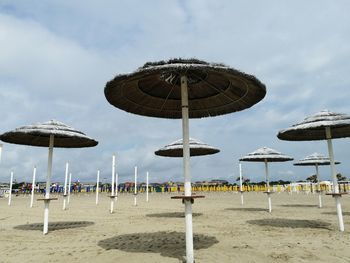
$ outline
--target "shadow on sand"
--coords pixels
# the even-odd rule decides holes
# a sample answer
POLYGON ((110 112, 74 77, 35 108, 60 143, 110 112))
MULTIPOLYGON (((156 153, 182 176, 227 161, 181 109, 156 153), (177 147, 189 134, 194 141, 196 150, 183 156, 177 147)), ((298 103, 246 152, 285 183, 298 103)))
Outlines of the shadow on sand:
MULTIPOLYGON (((161 213, 149 214, 145 215, 148 217, 165 218, 185 218, 185 216, 184 212, 168 212, 166 213, 161 213)), ((192 213, 192 217, 197 217, 202 215, 202 213, 192 213)))
POLYGON ((228 208, 224 210, 237 211, 252 212, 268 212, 268 209, 267 208, 263 209, 265 208, 228 208))
MULTIPOLYGON (((66 229, 77 228, 82 227, 86 227, 94 224, 94 222, 84 221, 63 221, 61 222, 49 222, 48 228, 50 232, 51 231, 66 229)), ((43 229, 43 223, 34 223, 32 224, 28 224, 15 226, 14 229, 25 230, 38 230, 42 231, 43 229)))
MULTIPOLYGON (((330 215, 337 215, 337 212, 324 212, 321 214, 330 215)), ((350 216, 350 212, 342 212, 343 216, 350 216)))
POLYGON ((330 230, 329 226, 332 224, 323 221, 317 220, 310 220, 290 219, 275 218, 273 219, 268 219, 252 220, 248 220, 247 223, 262 226, 268 226, 286 228, 310 228, 325 229, 330 230))
MULTIPOLYGON (((166 257, 176 258, 182 260, 185 255, 185 233, 181 232, 170 232, 160 231, 162 232, 144 233, 140 233, 128 234, 117 236, 99 241, 98 245, 106 250, 116 249, 128 252, 145 253, 160 253, 161 256, 166 257)), ((208 248, 219 242, 215 237, 208 236, 201 234, 194 234, 194 250, 204 249, 208 248)))
POLYGON ((303 208, 307 208, 316 207, 316 208, 319 206, 315 205, 311 205, 297 204, 289 204, 285 205, 279 205, 282 207, 290 207, 303 208))

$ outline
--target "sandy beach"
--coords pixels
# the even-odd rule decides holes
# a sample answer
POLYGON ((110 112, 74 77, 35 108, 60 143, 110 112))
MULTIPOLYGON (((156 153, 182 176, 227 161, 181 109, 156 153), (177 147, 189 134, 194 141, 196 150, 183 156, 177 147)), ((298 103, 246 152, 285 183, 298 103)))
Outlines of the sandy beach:
MULTIPOLYGON (((8 207, 6 198, 0 198, 0 262, 156 262, 182 262, 185 253, 183 205, 180 200, 170 200, 171 194, 154 193, 150 195, 150 203, 145 202, 145 194, 138 194, 138 206, 133 206, 133 194, 121 194, 116 204, 114 214, 109 213, 109 199, 104 192, 100 197, 99 205, 95 206, 95 194, 86 194, 72 195, 68 210, 62 211, 63 197, 51 202, 50 212, 49 235, 42 235, 43 213, 43 202, 36 201, 33 208, 29 208, 30 196, 13 196, 12 205, 8 207)), ((350 262, 350 208, 348 195, 342 198, 345 228, 344 234, 338 231, 334 200, 329 196, 323 196, 324 208, 317 208, 318 196, 315 194, 293 194, 281 193, 272 195, 272 214, 267 213, 267 197, 262 193, 245 193, 245 206, 240 206, 240 196, 236 193, 227 192, 225 193, 205 193, 206 199, 196 200, 193 209, 194 242, 196 262, 350 262)))

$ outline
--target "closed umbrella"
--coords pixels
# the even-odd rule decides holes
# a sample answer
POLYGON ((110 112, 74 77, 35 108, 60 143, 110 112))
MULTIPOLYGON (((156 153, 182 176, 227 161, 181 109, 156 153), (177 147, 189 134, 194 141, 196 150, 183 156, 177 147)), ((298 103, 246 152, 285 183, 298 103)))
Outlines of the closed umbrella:
POLYGON ((340 199, 342 194, 339 191, 334 158, 332 139, 350 137, 350 116, 345 114, 331 112, 327 110, 324 110, 306 118, 302 121, 278 132, 277 137, 282 140, 295 141, 325 140, 327 140, 328 151, 330 160, 331 170, 331 175, 333 182, 333 191, 332 195, 335 199, 337 212, 338 222, 340 231, 344 231, 344 227, 342 211, 340 199))
POLYGON ((75 129, 61 122, 55 120, 51 120, 47 122, 24 126, 0 135, 0 140, 10 143, 25 145, 45 147, 49 147, 48 160, 48 166, 46 180, 46 189, 45 198, 43 200, 45 204, 43 233, 47 235, 48 229, 49 205, 51 200, 54 200, 58 198, 50 198, 50 182, 52 171, 53 147, 68 148, 72 148, 91 147, 95 146, 99 143, 82 132, 75 129))
POLYGON ((283 154, 273 149, 266 147, 262 147, 251 153, 241 158, 240 161, 257 162, 264 162, 265 164, 265 173, 266 177, 267 189, 266 193, 268 197, 268 207, 270 214, 272 211, 272 206, 270 192, 269 180, 268 163, 271 162, 282 162, 289 161, 293 160, 293 158, 283 154))
POLYGON ((195 59, 172 59, 174 60, 147 63, 133 73, 119 75, 107 83, 104 92, 109 103, 125 111, 144 116, 165 118, 182 119, 183 143, 183 162, 185 182, 185 195, 184 199, 185 207, 186 235, 186 253, 187 263, 194 262, 193 245, 191 189, 189 134, 189 118, 198 118, 222 115, 246 109, 263 99, 266 93, 266 88, 257 78, 221 64, 213 64, 195 59))

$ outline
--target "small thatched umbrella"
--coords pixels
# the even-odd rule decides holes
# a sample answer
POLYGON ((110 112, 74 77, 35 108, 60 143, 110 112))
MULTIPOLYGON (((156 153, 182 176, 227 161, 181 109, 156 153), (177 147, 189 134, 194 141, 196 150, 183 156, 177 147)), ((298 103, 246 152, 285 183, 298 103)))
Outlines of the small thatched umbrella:
MULTIPOLYGON (((213 154, 220 152, 220 150, 207 144, 195 139, 189 137, 190 156, 210 155, 213 154)), ((183 141, 184 140, 180 139, 167 145, 156 151, 155 150, 155 155, 166 157, 183 157, 183 141)))
POLYGON ((191 190, 189 132, 189 118, 198 118, 221 115, 243 110, 252 106, 264 98, 266 91, 265 86, 256 78, 221 64, 212 64, 194 59, 173 59, 175 60, 147 63, 136 71, 129 74, 119 75, 105 85, 105 95, 110 104, 128 112, 145 116, 165 118, 182 118, 183 136, 183 149, 185 188, 185 195, 184 199, 185 207, 186 233, 186 253, 187 263, 194 262, 193 244, 191 190))
POLYGON ((48 166, 46 180, 46 189, 45 198, 43 200, 45 204, 43 233, 47 235, 48 227, 49 205, 50 201, 58 198, 50 198, 50 182, 52 170, 53 147, 70 148, 91 147, 96 146, 98 142, 82 133, 60 122, 53 120, 47 122, 24 126, 0 135, 0 140, 10 143, 34 146, 49 147, 48 162, 48 166))
MULTIPOLYGON (((318 166, 321 166, 330 165, 330 160, 329 158, 317 153, 314 153, 306 157, 298 162, 294 163, 295 166, 315 166, 316 170, 316 172, 317 190, 319 194, 319 208, 322 208, 322 198, 319 180, 319 171, 318 166)), ((335 164, 340 164, 340 162, 335 162, 335 164)))
MULTIPOLYGON (((189 138, 190 154, 193 157, 198 156, 211 155, 220 152, 220 150, 216 148, 198 140, 197 139, 189 138)), ((180 139, 176 141, 167 145, 156 151, 155 150, 155 155, 166 157, 183 157, 183 141, 184 140, 180 139)), ((183 199, 183 196, 175 196, 171 198, 174 199, 183 199)), ((197 195, 194 197, 199 198, 204 198, 204 196, 201 196, 197 195)), ((193 196, 190 200, 193 202, 193 196)))
POLYGON ((331 169, 331 174, 333 182, 333 192, 332 196, 335 197, 339 227, 340 231, 344 231, 344 227, 341 204, 340 200, 342 193, 339 192, 338 183, 336 175, 336 171, 334 157, 332 139, 350 137, 350 115, 335 113, 325 110, 308 117, 301 122, 293 125, 289 128, 279 131, 277 137, 282 140, 297 141, 323 140, 327 140, 331 169))
POLYGON ((265 147, 261 148, 260 148, 253 152, 241 158, 240 161, 257 162, 264 162, 265 164, 265 169, 267 186, 267 190, 266 194, 268 195, 268 205, 269 211, 271 214, 272 208, 271 200, 270 193, 271 195, 269 183, 268 162, 282 162, 289 161, 293 160, 293 158, 283 154, 273 149, 265 147))

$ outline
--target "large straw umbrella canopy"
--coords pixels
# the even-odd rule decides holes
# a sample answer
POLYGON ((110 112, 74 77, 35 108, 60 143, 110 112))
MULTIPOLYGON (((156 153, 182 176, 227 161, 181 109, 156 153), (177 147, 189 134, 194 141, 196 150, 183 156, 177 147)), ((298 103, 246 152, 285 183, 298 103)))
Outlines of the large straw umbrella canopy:
POLYGON ((280 162, 289 161, 293 160, 293 158, 275 150, 267 147, 262 147, 253 152, 252 152, 241 158, 240 157, 240 161, 255 162, 280 162))
MULTIPOLYGON (((148 63, 132 73, 119 75, 107 83, 104 92, 109 103, 125 111, 140 115, 153 117, 182 119, 183 143, 183 157, 185 184, 185 195, 187 199, 191 197, 189 132, 189 118, 198 118, 221 115, 243 110, 252 106, 264 98, 266 91, 265 85, 260 82, 257 78, 221 64, 209 63, 195 59, 173 59, 173 60, 148 63)), ((185 199, 186 235, 186 255, 188 263, 193 263, 192 205, 190 200, 185 199)))
MULTIPOLYGON (((319 194, 319 203, 318 207, 321 208, 322 208, 322 199, 320 186, 319 181, 319 171, 318 167, 321 166, 330 165, 330 159, 327 157, 321 154, 317 153, 314 153, 302 159, 292 165, 299 166, 315 166, 316 172, 316 178, 317 186, 319 194)), ((341 163, 336 161, 335 164, 339 164, 341 163)))
POLYGON ((112 80, 108 82, 105 88, 105 95, 109 103, 128 112, 151 117, 170 118, 182 118, 181 89, 180 80, 182 76, 186 76, 188 85, 188 98, 189 118, 200 118, 221 115, 243 110, 250 107, 263 99, 266 93, 265 85, 260 82, 257 78, 221 64, 213 64, 193 59, 175 59, 173 60, 147 63, 136 71, 129 74, 118 75, 112 80))
MULTIPOLYGON (((194 156, 211 155, 220 152, 220 150, 196 139, 190 138, 189 140, 190 152, 190 156, 194 156)), ((155 155, 166 157, 183 157, 183 141, 184 140, 180 139, 167 145, 163 147, 156 151, 155 150, 155 155)))
POLYGON ((91 147, 95 146, 99 143, 91 138, 87 136, 82 132, 75 129, 61 122, 55 120, 51 120, 43 123, 37 123, 32 125, 28 125, 17 128, 15 130, 7 132, 1 135, 0 134, 0 139, 5 142, 16 144, 35 146, 47 147, 49 146, 50 136, 53 135, 54 137, 54 147, 67 148, 72 148, 91 147))
POLYGON ((43 147, 49 147, 48 162, 48 167, 46 179, 46 190, 45 197, 43 200, 45 204, 44 219, 44 226, 43 233, 47 235, 48 228, 49 202, 56 198, 50 198, 50 182, 52 170, 53 147, 70 148, 91 147, 96 146, 98 142, 79 131, 61 122, 55 120, 51 120, 47 122, 24 126, 0 135, 0 140, 10 143, 43 147))
POLYGON ((282 140, 295 141, 302 141, 323 140, 327 139, 326 129, 328 126, 331 130, 331 138, 341 138, 350 137, 350 116, 345 114, 331 112, 327 110, 323 110, 311 116, 306 117, 303 121, 297 123, 286 129, 279 131, 277 137, 282 140))
POLYGON ((270 214, 272 210, 272 208, 270 193, 269 180, 268 163, 271 162, 282 162, 289 161, 293 160, 293 158, 275 150, 267 147, 262 147, 253 152, 252 152, 241 158, 240 157, 240 161, 253 162, 264 162, 265 164, 265 174, 267 186, 268 203, 268 207, 270 214))
POLYGON ((331 112, 327 110, 324 110, 306 118, 302 121, 293 125, 288 128, 278 132, 277 137, 282 140, 295 141, 323 140, 327 140, 328 149, 331 167, 331 174, 333 182, 333 196, 336 202, 339 230, 344 232, 344 226, 341 205, 340 201, 341 195, 339 191, 334 158, 332 139, 350 137, 350 116, 345 114, 331 112))

